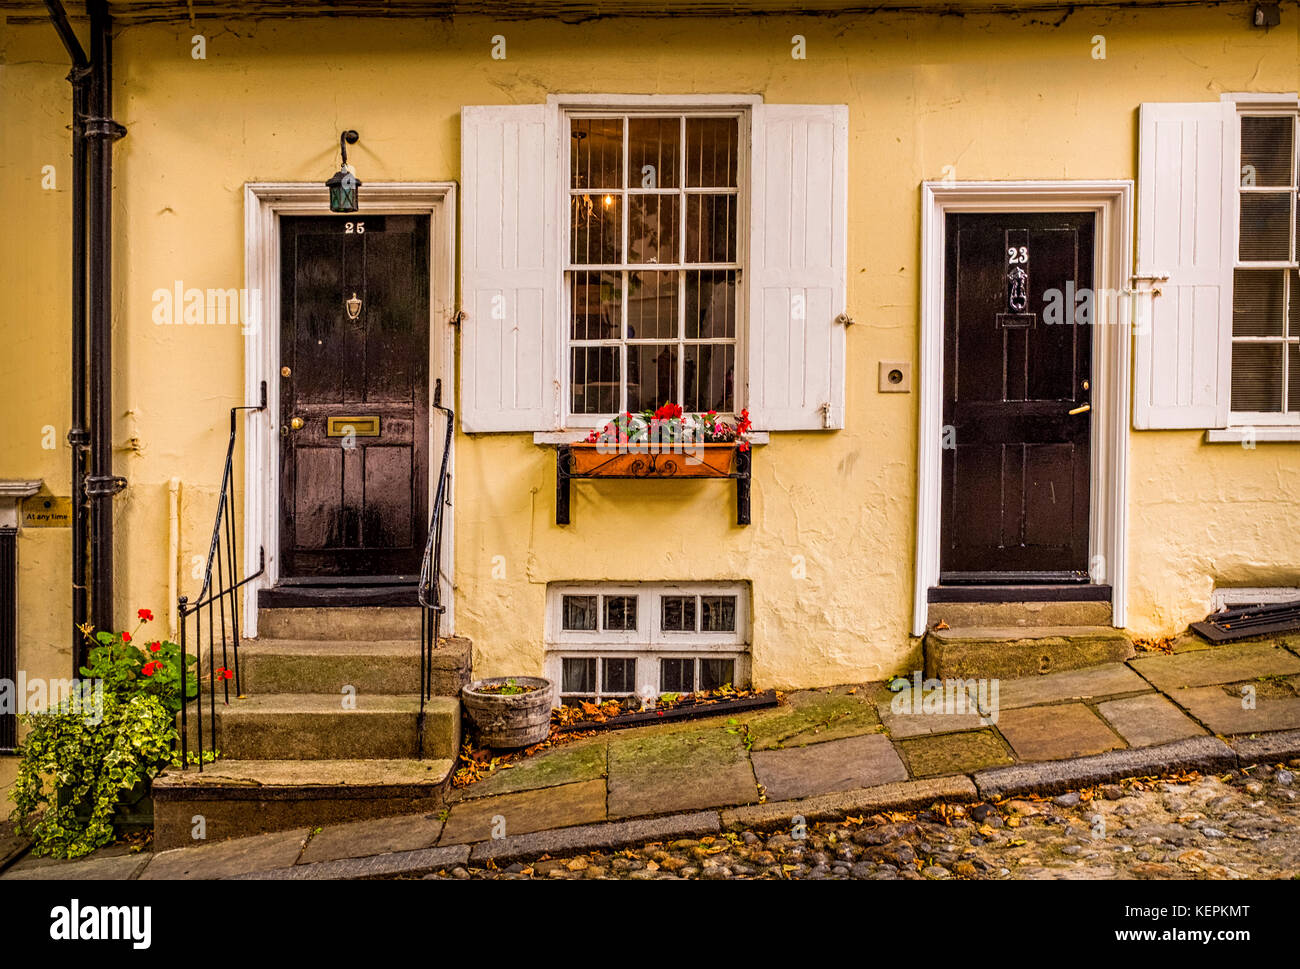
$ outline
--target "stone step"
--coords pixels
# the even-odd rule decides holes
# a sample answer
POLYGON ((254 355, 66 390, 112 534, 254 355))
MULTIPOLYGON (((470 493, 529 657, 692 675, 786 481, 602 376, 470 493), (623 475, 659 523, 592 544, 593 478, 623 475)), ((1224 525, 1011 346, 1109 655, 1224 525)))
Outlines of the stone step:
POLYGON ((422 608, 414 607, 361 606, 353 607, 261 608, 258 615, 258 637, 262 639, 352 641, 366 642, 378 640, 418 640, 420 636, 422 608))
MULTIPOLYGON (((253 694, 215 704, 215 744, 222 757, 237 760, 298 760, 397 759, 417 757, 419 696, 357 693, 352 699, 355 709, 345 709, 341 692, 316 694, 253 694)), ((460 699, 451 697, 434 697, 426 702, 423 756, 454 759, 460 742, 460 699)), ((196 711, 192 705, 187 712, 188 731, 187 748, 194 752, 198 744, 196 711)), ((206 750, 213 741, 210 703, 203 703, 203 745, 206 750)))
POLYGON ((1063 626, 1030 627, 1008 626, 967 626, 928 631, 924 639, 924 672, 928 678, 1017 678, 1123 661, 1134 655, 1131 639, 1121 630, 1101 625, 1063 626))
MULTIPOLYGON (((361 695, 418 693, 420 686, 420 642, 416 640, 357 641, 314 639, 274 639, 261 637, 243 641, 239 652, 240 680, 245 696, 294 693, 339 695, 348 685, 361 695)), ((469 682, 472 663, 472 647, 468 638, 446 636, 432 653, 433 694, 458 697, 461 688, 469 682)), ((226 661, 233 665, 233 656, 226 661)))
POLYGON ((987 601, 983 602, 931 602, 928 608, 929 627, 933 629, 940 621, 951 627, 1033 627, 1056 626, 1110 626, 1112 619, 1112 609, 1110 601, 987 601))
POLYGON ((449 757, 424 759, 348 760, 221 760, 200 770, 169 770, 153 781, 155 851, 195 845, 195 818, 201 816, 207 843, 255 834, 405 814, 438 812, 444 807, 454 763, 449 757))

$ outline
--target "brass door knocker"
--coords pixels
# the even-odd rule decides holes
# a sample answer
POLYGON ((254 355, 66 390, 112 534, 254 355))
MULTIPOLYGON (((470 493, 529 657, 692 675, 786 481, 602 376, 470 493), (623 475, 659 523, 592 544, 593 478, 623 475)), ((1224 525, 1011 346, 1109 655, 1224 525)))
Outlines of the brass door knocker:
POLYGON ((1008 308, 1013 313, 1024 313, 1028 304, 1027 291, 1027 274, 1022 267, 1016 266, 1008 274, 1009 285, 1008 308))
POLYGON ((358 319, 362 306, 362 301, 354 292, 351 298, 345 300, 345 306, 350 320, 354 321, 358 319))

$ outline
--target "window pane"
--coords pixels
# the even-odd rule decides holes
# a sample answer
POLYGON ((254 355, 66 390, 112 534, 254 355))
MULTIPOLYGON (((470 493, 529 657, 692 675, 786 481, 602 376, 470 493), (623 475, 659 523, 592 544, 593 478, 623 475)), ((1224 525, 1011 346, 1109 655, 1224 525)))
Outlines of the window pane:
POLYGON ((734 632, 736 628, 736 596, 704 596, 702 600, 702 612, 701 631, 714 632, 734 632))
POLYGON ((628 339, 675 339, 678 331, 678 275, 676 271, 656 272, 629 272, 628 339))
POLYGON ((604 629, 608 631, 634 631, 637 627, 637 598, 633 596, 604 596, 605 618, 604 629))
POLYGON ((666 631, 695 631, 695 607, 696 601, 694 596, 663 596, 662 601, 662 628, 666 631))
POLYGON ((738 120, 734 118, 688 118, 686 122, 687 138, 687 157, 686 161, 687 187, 736 187, 738 132, 738 120))
POLYGON ((685 272, 686 287, 685 334, 687 339, 733 338, 736 334, 736 270, 695 270, 685 272))
MULTIPOLYGON (((1293 337, 1300 336, 1300 271, 1291 270, 1289 274, 1289 313, 1288 336, 1293 337)), ((1300 239, 1297 244, 1300 246, 1300 239)))
POLYGON ((1246 186, 1291 186, 1292 182, 1294 158, 1293 142, 1295 122, 1292 116, 1274 116, 1252 117, 1248 116, 1241 119, 1241 185, 1246 186))
POLYGON ((620 306, 622 274, 615 271, 574 271, 569 274, 571 325, 571 335, 573 340, 607 340, 621 338, 621 310, 620 306))
POLYGON ((1281 336, 1283 327, 1285 270, 1265 270, 1237 269, 1234 274, 1233 313, 1233 336, 1281 336))
POLYGON ((1291 193, 1253 193, 1241 195, 1240 230, 1240 258, 1244 261, 1255 261, 1288 260, 1291 231, 1291 193))
POLYGON ((694 659, 661 659, 661 678, 660 693, 689 693, 694 691, 694 659))
POLYGON ((731 659, 701 659, 700 664, 700 676, 699 689, 703 691, 715 690, 727 685, 734 685, 734 671, 735 661, 731 659))
POLYGON ((597 596, 587 596, 565 595, 563 599, 563 629, 579 631, 595 631, 597 627, 597 596))
POLYGON ((609 414, 618 411, 621 380, 619 361, 619 347, 573 347, 571 351, 571 407, 574 414, 609 414))
POLYGON ((571 262, 575 264, 604 265, 621 263, 621 196, 614 194, 599 195, 578 195, 571 198, 571 215, 572 237, 571 262))
POLYGON ((653 410, 665 403, 677 401, 677 367, 678 353, 676 345, 639 344, 628 346, 628 367, 627 410, 637 412, 648 409, 653 410))
POLYGON ((1288 399, 1287 410, 1292 413, 1300 412, 1300 344, 1291 344, 1288 348, 1288 399))
POLYGON ((603 660, 601 695, 620 694, 629 694, 635 692, 635 671, 636 661, 632 659, 611 659, 607 658, 603 660))
POLYGON ((596 689, 596 658, 562 658, 562 678, 561 693, 594 693, 596 689))
POLYGON ((685 262, 690 263, 727 263, 736 261, 736 199, 734 195, 691 195, 687 197, 685 262))
POLYGON ((678 188, 681 123, 679 117, 667 118, 635 118, 628 121, 629 169, 632 188, 678 188))
POLYGON ((1282 354, 1283 344, 1234 343, 1232 350, 1232 410, 1239 411, 1279 412, 1282 408, 1282 354))
POLYGON ((676 263, 678 259, 679 196, 665 195, 629 195, 629 228, 628 263, 651 264, 659 263, 668 264, 676 263))
POLYGON ((621 118, 605 119, 588 119, 574 118, 571 123, 571 187, 576 189, 593 188, 620 188, 622 179, 623 122, 621 118))
POLYGON ((722 413, 734 413, 734 364, 735 348, 733 344, 717 345, 700 344, 685 346, 684 385, 682 405, 685 411, 703 413, 712 410, 722 413))

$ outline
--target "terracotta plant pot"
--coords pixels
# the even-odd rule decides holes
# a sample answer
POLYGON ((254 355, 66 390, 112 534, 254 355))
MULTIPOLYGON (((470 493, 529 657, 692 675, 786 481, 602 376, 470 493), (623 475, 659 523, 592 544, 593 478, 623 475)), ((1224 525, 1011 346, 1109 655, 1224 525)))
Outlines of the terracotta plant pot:
POLYGON ((571 460, 570 474, 597 477, 728 477, 733 471, 736 448, 734 443, 676 445, 672 444, 641 444, 623 445, 579 443, 570 446, 571 460))
POLYGON ((474 681, 462 690, 463 704, 483 743, 493 749, 512 749, 530 746, 546 739, 549 734, 554 688, 550 680, 533 677, 497 677, 474 681), (520 686, 536 688, 528 692, 510 695, 482 692, 487 688, 503 685, 510 681, 520 686))

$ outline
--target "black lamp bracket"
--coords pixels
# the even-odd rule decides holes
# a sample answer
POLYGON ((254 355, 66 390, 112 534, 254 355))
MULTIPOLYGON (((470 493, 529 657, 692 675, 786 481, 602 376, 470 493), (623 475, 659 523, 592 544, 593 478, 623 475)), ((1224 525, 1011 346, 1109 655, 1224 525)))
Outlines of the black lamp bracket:
POLYGON ((347 144, 356 144, 359 140, 359 135, 356 130, 348 129, 340 133, 340 146, 342 161, 342 167, 346 169, 347 163, 347 144))

